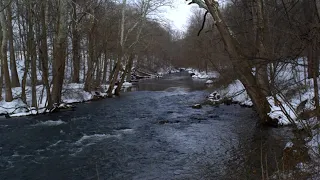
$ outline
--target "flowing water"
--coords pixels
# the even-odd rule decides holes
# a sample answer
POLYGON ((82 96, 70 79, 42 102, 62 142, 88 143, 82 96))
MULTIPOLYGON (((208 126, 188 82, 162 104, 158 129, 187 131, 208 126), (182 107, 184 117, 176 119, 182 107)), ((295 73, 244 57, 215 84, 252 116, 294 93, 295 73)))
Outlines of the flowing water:
POLYGON ((180 73, 159 79, 143 80, 134 87, 132 92, 125 92, 120 97, 93 102, 78 104, 76 110, 38 116, 13 118, 8 120, 0 120, 0 179, 4 180, 19 179, 43 179, 47 180, 68 179, 175 179, 254 179, 260 176, 260 149, 263 148, 263 152, 269 152, 270 159, 277 159, 280 154, 285 142, 281 134, 286 134, 288 130, 263 129, 256 127, 257 118, 253 110, 249 108, 243 108, 237 105, 213 107, 204 105, 202 109, 192 109, 191 105, 204 101, 209 92, 206 88, 203 81, 194 81, 187 74, 180 73))

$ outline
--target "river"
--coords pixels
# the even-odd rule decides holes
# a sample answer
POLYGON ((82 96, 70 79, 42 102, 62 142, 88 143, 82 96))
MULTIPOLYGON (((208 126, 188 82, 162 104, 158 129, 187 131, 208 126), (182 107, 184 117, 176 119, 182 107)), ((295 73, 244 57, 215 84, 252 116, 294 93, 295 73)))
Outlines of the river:
MULTIPOLYGON (((122 93, 120 97, 98 101, 78 104, 74 111, 68 111, 45 115, 14 118, 7 120, 0 120, 0 179, 4 180, 27 179, 43 179, 47 180, 68 179, 137 179, 254 179, 260 177, 260 149, 263 148, 263 154, 270 152, 270 159, 277 160, 286 141, 282 135, 289 133, 288 129, 277 130, 260 128, 256 126, 257 116, 251 108, 243 108, 237 105, 220 105, 219 107, 205 106, 201 109, 192 109, 191 106, 196 103, 203 102, 210 91, 206 87, 203 81, 192 80, 189 76, 183 73, 179 73, 159 79, 142 80, 129 92, 122 93)), ((275 170, 270 167, 270 173, 275 170)), ((268 162, 272 168, 272 161, 268 162)))

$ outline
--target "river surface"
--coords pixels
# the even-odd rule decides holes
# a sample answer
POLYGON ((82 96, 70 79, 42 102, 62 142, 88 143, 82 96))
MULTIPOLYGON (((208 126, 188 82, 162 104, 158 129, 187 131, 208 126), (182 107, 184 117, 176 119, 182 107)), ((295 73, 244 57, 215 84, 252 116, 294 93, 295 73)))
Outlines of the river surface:
POLYGON ((14 118, 7 120, 0 120, 0 180, 31 179, 57 180, 104 179, 164 179, 257 179, 260 174, 260 151, 262 147, 270 155, 271 159, 277 159, 285 142, 282 135, 286 133, 285 129, 278 131, 256 127, 257 118, 252 108, 243 108, 237 105, 213 107, 204 105, 202 109, 191 109, 192 104, 203 102, 210 91, 205 86, 203 81, 194 81, 187 74, 180 73, 159 79, 144 80, 138 83, 132 92, 121 93, 121 97, 86 103, 78 104, 76 110, 38 116, 14 118))

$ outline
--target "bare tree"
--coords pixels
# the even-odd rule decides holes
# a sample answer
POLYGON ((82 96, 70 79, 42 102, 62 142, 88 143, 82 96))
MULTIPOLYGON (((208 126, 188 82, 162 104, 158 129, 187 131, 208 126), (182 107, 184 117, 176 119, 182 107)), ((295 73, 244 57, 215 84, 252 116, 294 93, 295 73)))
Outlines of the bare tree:
POLYGON ((80 47, 80 37, 78 27, 79 25, 77 13, 77 0, 74 0, 72 3, 72 43, 73 63, 73 71, 72 82, 77 83, 81 82, 80 81, 79 77, 80 69, 80 51, 79 53, 80 47))
POLYGON ((56 33, 54 46, 53 53, 53 78, 52 97, 53 103, 58 103, 58 105, 61 101, 61 96, 64 79, 65 65, 66 54, 67 40, 67 34, 68 30, 67 23, 68 5, 69 5, 67 0, 59 0, 58 3, 58 10, 57 29, 57 33, 56 33))
POLYGON ((42 65, 42 79, 46 89, 47 99, 47 108, 49 108, 49 110, 52 106, 52 102, 50 86, 48 78, 49 78, 48 61, 48 54, 47 35, 47 30, 46 15, 47 1, 42 1, 41 4, 40 8, 41 20, 41 26, 40 45, 40 49, 39 49, 41 65, 42 65))
POLYGON ((16 62, 14 46, 14 40, 12 23, 12 10, 11 5, 12 7, 12 2, 10 2, 10 5, 5 9, 7 10, 8 32, 9 47, 10 53, 10 67, 11 73, 12 87, 19 87, 20 85, 19 79, 17 71, 16 62))
POLYGON ((4 10, 0 12, 0 21, 2 29, 2 34, 1 51, 2 69, 4 74, 5 84, 5 90, 6 94, 5 97, 5 101, 9 102, 13 100, 12 94, 11 83, 8 67, 7 53, 8 35, 8 30, 6 18, 5 13, 7 11, 6 8, 3 3, 6 3, 2 1, 1 3, 0 1, 0 9, 4 9, 4 10))
POLYGON ((251 72, 252 71, 252 67, 245 54, 244 55, 245 50, 241 46, 232 32, 227 25, 220 11, 218 2, 213 0, 204 0, 206 1, 198 0, 194 0, 191 2, 197 3, 200 7, 205 9, 209 11, 213 18, 216 26, 222 38, 224 44, 229 56, 230 62, 232 63, 234 71, 236 72, 239 77, 239 79, 242 83, 246 89, 257 111, 262 123, 269 123, 270 119, 267 114, 270 112, 270 106, 262 87, 261 86, 251 72))

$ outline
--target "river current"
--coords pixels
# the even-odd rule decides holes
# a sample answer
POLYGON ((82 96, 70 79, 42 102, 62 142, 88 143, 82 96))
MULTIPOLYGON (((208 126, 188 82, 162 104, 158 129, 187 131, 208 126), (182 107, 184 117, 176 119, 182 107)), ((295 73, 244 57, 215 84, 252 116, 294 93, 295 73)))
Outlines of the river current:
MULTIPOLYGON (((193 80, 187 75, 182 73, 166 76, 160 79, 141 80, 131 91, 122 93, 120 97, 79 104, 75 110, 43 115, 0 120, 0 179, 5 180, 28 179, 32 180, 83 179, 165 179, 254 179, 259 177, 260 158, 258 155, 261 148, 270 153, 271 158, 275 159, 279 156, 277 148, 282 150, 285 142, 279 135, 270 135, 274 130, 257 128, 257 116, 251 108, 243 108, 237 105, 204 106, 200 109, 191 109, 192 104, 203 102, 210 92, 202 81, 193 80), (270 142, 274 143, 270 147, 270 142)), ((286 133, 284 128, 280 133, 286 133)))

